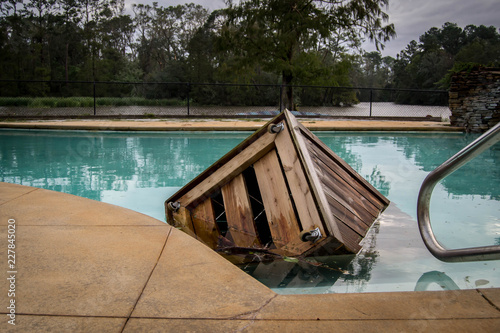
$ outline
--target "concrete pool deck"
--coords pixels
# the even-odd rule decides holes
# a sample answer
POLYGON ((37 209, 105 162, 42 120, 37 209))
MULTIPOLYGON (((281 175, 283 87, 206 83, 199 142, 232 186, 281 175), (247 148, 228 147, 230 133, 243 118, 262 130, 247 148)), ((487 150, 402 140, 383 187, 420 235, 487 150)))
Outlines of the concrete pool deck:
MULTIPOLYGON (((203 119, 180 119, 158 120, 74 120, 68 120, 4 121, 0 122, 0 128, 29 129, 58 129, 81 130, 104 130, 127 131, 249 131, 256 131, 269 120, 255 119, 225 120, 203 119)), ((331 120, 323 119, 300 119, 300 122, 313 131, 440 131, 464 131, 458 127, 452 127, 449 123, 443 122, 421 121, 397 121, 375 120, 331 120)))
POLYGON ((0 331, 19 332, 181 332, 186 331, 203 332, 276 331, 299 332, 331 331, 398 332, 434 331, 445 332, 498 332, 500 328, 500 288, 453 291, 441 291, 307 295, 278 295, 193 238, 162 222, 142 214, 112 205, 58 192, 7 183, 0 183, 0 245, 7 260, 8 236, 15 229, 15 264, 9 269, 5 260, 0 286, 2 292, 0 298, 2 319, 0 331), (15 300, 15 326, 8 323, 11 300, 15 300), (8 295, 9 288, 15 292, 15 297, 8 295))

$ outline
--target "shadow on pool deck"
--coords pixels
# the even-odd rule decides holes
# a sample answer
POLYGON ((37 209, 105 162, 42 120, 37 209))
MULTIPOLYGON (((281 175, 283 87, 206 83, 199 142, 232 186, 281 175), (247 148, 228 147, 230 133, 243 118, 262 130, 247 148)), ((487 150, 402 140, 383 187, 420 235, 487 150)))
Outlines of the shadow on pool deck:
POLYGON ((208 332, 257 331, 363 331, 370 332, 403 331, 465 331, 498 332, 500 328, 500 289, 482 289, 457 291, 303 295, 278 295, 234 266, 204 245, 182 232, 146 215, 112 205, 58 192, 0 182, 0 210, 1 232, 0 244, 6 259, 8 246, 8 224, 15 224, 15 298, 9 296, 7 292, 10 288, 6 263, 0 285, 3 291, 0 297, 2 318, 1 330, 25 332, 46 331, 71 332, 137 332, 191 331, 208 332), (7 308, 11 299, 15 300, 15 327, 8 323, 7 308))

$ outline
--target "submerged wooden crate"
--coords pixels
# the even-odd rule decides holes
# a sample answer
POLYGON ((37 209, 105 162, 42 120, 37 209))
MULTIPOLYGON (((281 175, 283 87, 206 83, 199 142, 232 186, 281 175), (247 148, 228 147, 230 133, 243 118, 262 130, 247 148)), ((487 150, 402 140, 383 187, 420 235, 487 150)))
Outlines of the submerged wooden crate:
POLYGON ((263 127, 190 182, 165 202, 168 223, 181 229, 216 250, 231 248, 264 249, 268 252, 289 256, 320 254, 357 253, 361 248, 359 244, 372 224, 390 202, 307 129, 297 121, 290 111, 286 110, 263 127))

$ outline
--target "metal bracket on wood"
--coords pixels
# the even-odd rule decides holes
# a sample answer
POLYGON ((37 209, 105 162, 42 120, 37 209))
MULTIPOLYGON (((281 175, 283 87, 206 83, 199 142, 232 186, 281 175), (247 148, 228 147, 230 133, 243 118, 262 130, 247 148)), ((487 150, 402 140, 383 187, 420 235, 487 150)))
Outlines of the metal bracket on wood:
POLYGON ((177 212, 181 206, 180 202, 176 201, 178 202, 168 202, 167 206, 169 210, 171 210, 173 212, 177 212))
POLYGON ((302 231, 300 235, 300 239, 304 242, 308 242, 309 241, 314 243, 315 242, 319 240, 322 236, 321 232, 319 228, 316 228, 316 229, 309 231, 302 231))
POLYGON ((281 122, 277 124, 270 124, 268 127, 268 132, 272 134, 276 134, 281 132, 284 128, 284 124, 285 123, 281 122))

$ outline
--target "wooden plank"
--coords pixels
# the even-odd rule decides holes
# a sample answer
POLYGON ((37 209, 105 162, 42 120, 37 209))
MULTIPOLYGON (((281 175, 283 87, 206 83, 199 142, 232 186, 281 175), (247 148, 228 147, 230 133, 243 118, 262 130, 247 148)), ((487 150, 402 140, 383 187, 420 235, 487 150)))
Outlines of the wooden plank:
POLYGON ((266 133, 223 165, 213 173, 208 176, 195 187, 185 194, 179 200, 183 206, 193 206, 202 201, 216 190, 220 188, 237 175, 274 148, 274 141, 276 134, 266 133))
POLYGON ((214 250, 217 246, 220 233, 215 220, 214 211, 211 198, 208 198, 197 206, 194 209, 191 214, 192 223, 196 234, 198 239, 200 240, 208 246, 214 250))
POLYGON ((241 173, 232 180, 229 183, 222 187, 222 192, 228 227, 228 233, 230 233, 236 246, 245 247, 260 246, 260 242, 258 236, 255 226, 251 205, 247 189, 243 175, 241 173))
POLYGON ((275 140, 276 147, 291 193, 299 218, 302 230, 311 230, 319 228, 323 237, 327 237, 322 219, 317 209, 316 203, 312 194, 309 183, 305 176, 304 170, 301 163, 294 145, 290 136, 289 128, 285 125, 284 130, 278 134, 275 140))
POLYGON ((317 243, 315 248, 312 250, 305 253, 304 256, 326 256, 331 255, 346 254, 345 245, 332 236, 331 236, 317 243))
POLYGON ((322 216, 329 235, 334 237, 342 243, 344 243, 339 229, 336 225, 336 222, 334 217, 330 210, 326 197, 321 187, 321 183, 316 172, 313 162, 309 153, 304 139, 300 130, 300 125, 293 115, 285 109, 286 119, 290 127, 290 134, 295 146, 297 147, 298 155, 301 160, 306 176, 310 181, 310 188, 317 201, 317 206, 322 216))
MULTIPOLYGON (((318 159, 317 164, 318 168, 317 171, 320 179, 324 186, 324 191, 330 191, 338 200, 340 202, 347 207, 363 220, 372 221, 378 217, 381 209, 376 207, 358 192, 343 179, 326 166, 318 159)), ((367 224, 372 225, 368 221, 367 224)))
POLYGON ((289 242, 301 232, 295 214, 293 207, 279 162, 276 152, 273 150, 254 163, 254 167, 271 233, 274 242, 277 247, 283 246, 289 242))
POLYGON ((315 145, 316 148, 320 150, 331 159, 336 160, 339 166, 348 174, 352 177, 358 180, 360 184, 364 187, 380 201, 384 203, 384 206, 386 206, 391 202, 383 195, 365 179, 361 176, 346 162, 342 159, 336 154, 318 138, 304 126, 299 123, 298 126, 303 135, 307 138, 310 143, 315 145))
POLYGON ((341 193, 344 197, 340 197, 339 194, 334 191, 329 187, 325 187, 325 192, 330 203, 334 202, 338 205, 349 212, 355 219, 361 221, 367 230, 376 218, 367 212, 366 210, 360 209, 359 205, 355 201, 349 200, 350 199, 345 197, 345 192, 341 193), (351 203, 349 203, 344 199, 346 199, 351 203))
POLYGON ((343 179, 348 186, 352 188, 357 192, 357 196, 364 198, 369 201, 372 205, 376 207, 377 211, 383 210, 386 205, 384 201, 374 195, 371 191, 367 191, 365 187, 357 181, 358 179, 357 177, 353 177, 337 164, 332 162, 328 163, 328 156, 326 155, 313 144, 309 142, 308 147, 312 155, 324 164, 325 168, 324 169, 326 172, 331 170, 330 175, 331 175, 338 179, 339 177, 343 179))
POLYGON ((318 241, 314 243, 310 242, 305 242, 300 239, 300 233, 294 237, 285 245, 278 249, 273 249, 272 252, 285 256, 295 256, 304 255, 310 252, 321 245, 320 244, 327 238, 323 237, 318 241))
POLYGON ((353 253, 357 253, 361 248, 359 244, 362 239, 362 237, 353 230, 343 223, 338 223, 337 225, 339 229, 343 239, 343 243, 346 248, 347 249, 353 253))
POLYGON ((333 213, 337 220, 343 223, 355 231, 360 236, 364 237, 369 227, 360 219, 347 209, 343 206, 338 203, 334 198, 327 193, 327 200, 329 201, 330 207, 333 213))
POLYGON ((334 183, 330 178, 325 178, 321 176, 320 177, 323 182, 325 191, 325 193, 341 205, 346 209, 352 214, 361 220, 365 221, 372 221, 377 218, 364 209, 362 207, 359 203, 359 198, 354 198, 344 191, 339 184, 334 183))
POLYGON ((189 235, 195 238, 197 238, 196 234, 195 234, 190 211, 184 207, 180 207, 177 211, 178 212, 172 212, 172 222, 169 221, 170 224, 175 227, 180 229, 185 232, 189 235))
POLYGON ((340 165, 331 161, 326 154, 317 148, 314 144, 311 143, 307 146, 310 150, 311 155, 313 159, 316 159, 321 162, 324 166, 324 170, 338 179, 342 179, 346 184, 361 196, 370 202, 378 211, 384 208, 384 202, 370 191, 369 191, 359 182, 357 177, 353 177, 342 168, 341 169, 340 165))

